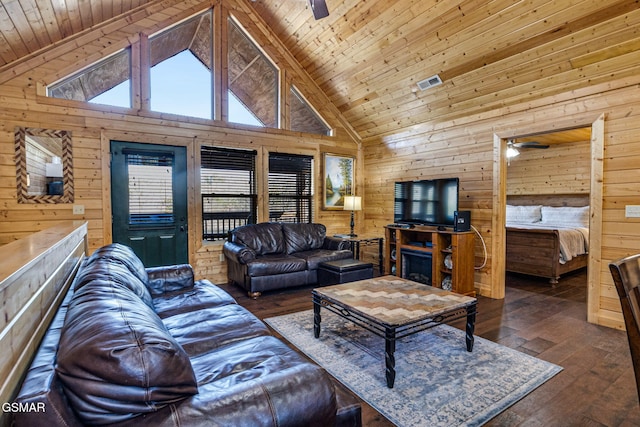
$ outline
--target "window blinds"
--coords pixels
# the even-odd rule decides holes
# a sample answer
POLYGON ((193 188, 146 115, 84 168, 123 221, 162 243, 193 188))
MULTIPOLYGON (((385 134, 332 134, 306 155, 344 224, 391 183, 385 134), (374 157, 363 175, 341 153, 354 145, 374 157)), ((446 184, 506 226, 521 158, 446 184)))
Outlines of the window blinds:
POLYGON ((313 204, 313 157, 309 156, 278 153, 269 153, 269 172, 268 176, 269 198, 269 221, 292 222, 312 222, 313 204))
POLYGON ((203 239, 208 240, 224 239, 230 230, 238 226, 257 222, 257 198, 255 176, 256 150, 240 150, 212 147, 201 147, 201 185, 203 229, 203 239))

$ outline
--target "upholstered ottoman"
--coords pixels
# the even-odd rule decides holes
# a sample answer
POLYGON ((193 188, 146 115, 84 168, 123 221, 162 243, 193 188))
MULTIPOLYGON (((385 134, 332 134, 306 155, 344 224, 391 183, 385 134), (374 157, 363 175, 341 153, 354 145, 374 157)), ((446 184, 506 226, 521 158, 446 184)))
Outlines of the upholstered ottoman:
POLYGON ((373 264, 353 259, 342 259, 338 260, 325 262, 320 263, 317 270, 318 282, 321 286, 345 283, 360 280, 368 279, 373 277, 373 264))

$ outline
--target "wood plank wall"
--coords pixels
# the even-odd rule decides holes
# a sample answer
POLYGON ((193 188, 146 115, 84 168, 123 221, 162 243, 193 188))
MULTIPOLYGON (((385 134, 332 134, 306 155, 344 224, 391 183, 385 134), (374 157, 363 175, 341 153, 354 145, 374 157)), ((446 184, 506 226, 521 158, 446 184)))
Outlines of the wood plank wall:
POLYGON ((549 149, 520 149, 520 155, 512 159, 507 169, 507 196, 518 195, 567 194, 589 194, 590 188, 590 172, 591 166, 590 141, 585 141, 549 145, 549 149))
MULTIPOLYGON (((129 17, 109 22, 58 45, 46 52, 19 62, 11 69, 0 72, 0 97, 3 105, 0 114, 0 244, 4 244, 67 220, 84 219, 88 221, 89 252, 111 241, 110 173, 108 153, 110 140, 187 146, 189 166, 189 259, 199 278, 207 278, 215 283, 226 283, 226 262, 220 259, 222 243, 202 243, 201 234, 198 177, 200 146, 210 145, 258 150, 259 178, 266 178, 268 153, 272 151, 313 155, 316 175, 314 220, 325 224, 331 234, 349 232, 349 212, 321 210, 321 159, 323 151, 358 157, 360 143, 347 123, 322 92, 269 31, 268 25, 257 16, 250 16, 251 7, 241 0, 185 2, 172 0, 153 2, 129 17), (45 86, 131 43, 138 49, 139 34, 150 34, 212 6, 216 22, 222 22, 228 10, 235 16, 280 68, 286 84, 293 84, 330 124, 334 130, 334 136, 321 136, 275 129, 261 129, 215 121, 193 119, 166 114, 103 106, 91 106, 77 102, 45 97, 45 86), (71 204, 17 204, 13 136, 15 126, 70 130, 73 135, 73 159, 75 186, 75 203, 85 206, 85 215, 73 215, 71 204)), ((363 181, 362 162, 356 161, 356 186, 359 191, 363 181)), ((266 186, 262 186, 261 202, 266 202, 266 186)), ((262 208, 260 220, 266 220, 267 208, 262 208)), ((224 38, 224 32, 217 31, 217 36, 224 38)), ((356 221, 365 215, 359 211, 356 221)))
MULTIPOLYGON (((626 204, 640 204, 640 118, 638 86, 640 75, 618 79, 612 84, 594 85, 579 91, 571 91, 562 96, 547 97, 535 102, 466 117, 453 121, 426 123, 418 127, 400 129, 395 133, 364 140, 365 169, 374 172, 365 176, 366 212, 365 227, 379 230, 393 219, 393 184, 394 180, 459 176, 461 181, 460 209, 471 210, 471 222, 480 232, 489 248, 493 247, 492 236, 499 233, 492 229, 492 221, 503 207, 492 205, 494 158, 494 135, 504 139, 520 136, 591 125, 600 115, 605 114, 604 167, 602 209, 594 219, 602 223, 602 241, 593 243, 600 246, 602 256, 593 267, 597 270, 594 294, 598 300, 589 303, 595 310, 590 315, 595 323, 618 328, 624 328, 618 299, 608 268, 608 262, 640 251, 640 219, 625 218, 624 209, 626 204)), ((503 271, 491 271, 491 252, 486 266, 475 273, 476 287, 481 294, 491 296, 503 271)), ((481 244, 476 238, 476 265, 480 265, 483 257, 481 244)))

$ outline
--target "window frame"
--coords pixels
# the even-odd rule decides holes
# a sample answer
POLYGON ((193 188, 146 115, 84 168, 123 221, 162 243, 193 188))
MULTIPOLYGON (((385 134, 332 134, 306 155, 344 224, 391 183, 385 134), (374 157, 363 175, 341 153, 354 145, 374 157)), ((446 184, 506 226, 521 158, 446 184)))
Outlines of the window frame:
MULTIPOLYGON (((268 129, 283 129, 283 123, 281 115, 282 106, 285 101, 281 92, 282 84, 282 72, 276 61, 273 60, 260 43, 259 44, 242 23, 233 15, 229 14, 226 21, 227 42, 226 51, 222 53, 226 56, 226 60, 227 66, 225 83, 227 92, 232 92, 239 102, 261 123, 261 127, 268 129), (266 123, 259 115, 243 102, 242 97, 235 93, 232 89, 230 70, 230 57, 231 53, 230 46, 230 34, 232 27, 242 34, 243 37, 251 44, 273 71, 275 79, 274 92, 274 110, 273 125, 266 123)), ((241 122, 235 122, 230 119, 229 104, 228 97, 223 97, 226 101, 226 116, 225 120, 227 123, 254 126, 241 122)))
MULTIPOLYGON (((158 114, 173 114, 196 119, 209 120, 215 120, 216 116, 216 72, 215 67, 216 61, 215 54, 216 34, 214 26, 214 8, 209 8, 201 12, 195 14, 186 19, 174 24, 148 36, 144 45, 146 49, 140 53, 148 59, 148 61, 144 61, 147 65, 142 72, 147 75, 148 86, 146 90, 148 93, 148 99, 145 110, 158 114), (179 31, 182 27, 190 25, 198 20, 201 22, 196 25, 199 29, 203 20, 207 15, 210 26, 208 29, 208 37, 210 42, 207 49, 210 60, 210 69, 208 69, 210 82, 208 88, 210 92, 209 103, 210 112, 209 117, 194 116, 178 112, 166 111, 152 108, 154 91, 152 71, 153 67, 159 65, 165 61, 169 60, 183 52, 189 51, 196 61, 200 59, 190 48, 184 49, 152 65, 152 55, 155 41, 159 40, 165 37, 171 38, 175 31, 179 31)), ((203 61, 202 65, 207 69, 207 65, 203 61)))
POLYGON ((265 178, 267 182, 269 221, 287 222, 302 223, 300 222, 312 223, 314 219, 314 190, 315 186, 314 179, 314 165, 315 161, 314 156, 310 155, 276 152, 269 152, 268 159, 268 172, 265 178), (280 211, 273 208, 274 204, 272 203, 275 198, 285 202, 289 202, 293 201, 295 206, 295 216, 283 216, 285 212, 278 216, 273 214, 280 211), (287 193, 276 193, 272 191, 272 185, 278 183, 287 185, 291 180, 283 180, 282 175, 296 173, 295 182, 296 189, 287 193), (275 162, 279 162, 282 167, 274 171, 274 167, 279 165, 275 162), (279 174, 280 178, 275 178, 275 173, 279 174), (297 162, 302 167, 296 167, 297 162), (308 164, 301 165, 303 162, 308 164))
POLYGON ((303 132, 326 136, 333 136, 333 130, 322 116, 317 110, 300 91, 294 84, 290 84, 289 93, 289 103, 288 126, 289 130, 296 132, 303 132), (293 129, 293 111, 291 97, 296 97, 303 105, 307 110, 325 129, 323 133, 314 132, 307 130, 293 129))
POLYGON ((189 122, 208 122, 213 125, 220 120, 234 129, 235 125, 257 127, 252 124, 229 121, 227 93, 229 89, 228 75, 223 68, 228 59, 228 45, 219 40, 221 33, 231 24, 238 28, 273 68, 275 76, 274 106, 275 110, 274 126, 267 124, 263 127, 294 132, 305 132, 292 130, 289 107, 291 95, 297 96, 327 129, 326 133, 311 133, 335 137, 335 130, 301 92, 290 77, 285 78, 286 63, 277 52, 269 54, 273 49, 269 40, 258 41, 245 24, 246 16, 235 16, 233 12, 219 7, 209 7, 156 31, 147 33, 141 32, 138 39, 125 45, 126 39, 119 44, 120 48, 114 51, 105 48, 102 58, 88 65, 84 65, 62 78, 58 78, 50 83, 38 83, 38 93, 49 99, 53 105, 68 105, 67 102, 76 103, 84 108, 103 110, 106 105, 112 111, 122 111, 126 114, 130 114, 163 118, 167 114, 183 117, 189 122), (201 17, 206 14, 211 14, 211 64, 211 117, 207 118, 152 110, 150 104, 150 74, 149 41, 195 18, 201 17), (126 51, 129 62, 128 72, 129 96, 127 107, 110 103, 98 103, 53 96, 51 91, 62 82, 73 79, 85 72, 101 67, 104 63, 126 51), (64 103, 59 103, 55 101, 63 99, 64 103))
POLYGON ((93 63, 74 72, 58 80, 46 85, 45 89, 46 97, 53 99, 57 99, 69 101, 73 101, 85 104, 94 105, 107 105, 111 107, 133 109, 134 77, 132 71, 132 66, 134 59, 134 52, 133 45, 129 45, 110 54, 93 63), (124 55, 128 62, 127 70, 128 78, 119 83, 129 81, 129 106, 127 106, 96 103, 92 103, 91 100, 113 88, 113 87, 96 95, 90 99, 78 100, 80 99, 69 98, 65 96, 55 96, 53 92, 65 90, 60 88, 68 85, 77 80, 81 80, 85 76, 98 70, 117 60, 124 55))
POLYGON ((205 242, 215 242, 225 240, 230 230, 238 226, 257 223, 258 213, 257 155, 257 150, 251 150, 202 145, 200 149, 200 187, 201 209, 200 209, 202 229, 201 239, 205 242), (247 193, 215 192, 205 192, 206 187, 210 185, 204 182, 208 178, 205 173, 206 169, 217 170, 221 174, 230 170, 239 171, 249 171, 247 186, 249 190, 247 193), (249 211, 237 211, 227 210, 211 211, 208 207, 219 208, 219 203, 226 202, 233 204, 244 201, 249 207, 249 211), (214 165, 228 165, 225 167, 207 167, 204 162, 214 165), (213 232, 214 228, 218 231, 213 232))

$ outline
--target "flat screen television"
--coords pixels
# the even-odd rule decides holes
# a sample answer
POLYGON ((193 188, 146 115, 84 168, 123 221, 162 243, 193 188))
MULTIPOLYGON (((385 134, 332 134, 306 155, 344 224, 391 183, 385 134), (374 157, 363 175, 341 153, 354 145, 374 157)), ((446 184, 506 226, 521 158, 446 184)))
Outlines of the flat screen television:
POLYGON ((394 222, 398 224, 428 225, 454 227, 454 216, 458 208, 459 182, 458 178, 395 182, 394 222))

